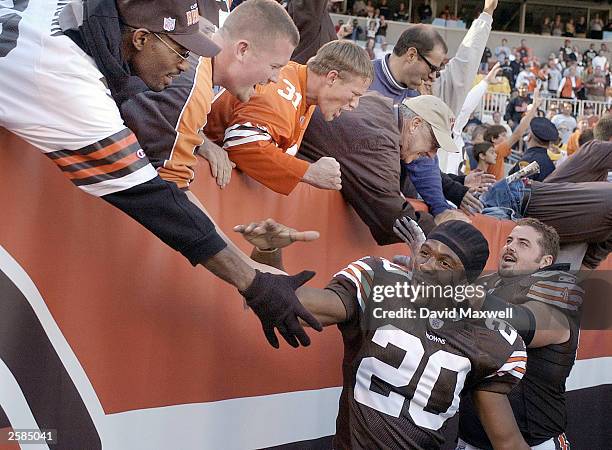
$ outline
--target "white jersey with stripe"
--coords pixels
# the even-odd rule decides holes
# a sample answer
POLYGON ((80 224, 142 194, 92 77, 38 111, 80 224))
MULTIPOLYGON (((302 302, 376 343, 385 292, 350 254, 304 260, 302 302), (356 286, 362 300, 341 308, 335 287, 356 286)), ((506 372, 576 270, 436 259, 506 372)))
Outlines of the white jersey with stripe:
POLYGON ((362 448, 433 449, 442 446, 444 427, 448 419, 454 416, 458 409, 460 398, 471 391, 480 390, 506 394, 520 381, 525 370, 527 357, 523 341, 514 329, 504 322, 478 319, 462 320, 434 320, 420 315, 419 309, 425 303, 408 301, 403 286, 413 286, 412 275, 400 267, 382 258, 367 257, 352 263, 337 273, 327 287, 340 297, 347 311, 347 321, 339 325, 344 340, 343 385, 334 448, 362 448), (384 311, 404 311, 403 307, 418 312, 412 317, 408 316, 373 320, 384 311), (393 288, 402 285, 400 292, 393 288))
POLYGON ((71 180, 87 193, 100 196, 124 190, 150 180, 157 176, 132 134, 125 126, 116 105, 103 81, 103 76, 91 58, 70 39, 61 32, 58 19, 60 10, 69 2, 62 0, 15 0, 11 7, 4 2, 0 10, 0 124, 50 156, 71 180))

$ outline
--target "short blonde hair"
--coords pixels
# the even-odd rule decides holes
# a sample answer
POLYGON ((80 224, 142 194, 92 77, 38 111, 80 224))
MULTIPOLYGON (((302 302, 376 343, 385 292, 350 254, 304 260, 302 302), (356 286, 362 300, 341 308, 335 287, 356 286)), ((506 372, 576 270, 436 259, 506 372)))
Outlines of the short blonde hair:
POLYGON ((347 75, 354 76, 372 81, 374 78, 374 69, 372 64, 366 51, 357 45, 349 41, 343 40, 334 40, 322 46, 314 57, 311 58, 307 63, 308 68, 313 72, 319 75, 327 75, 330 71, 334 70, 338 72, 341 79, 347 75))
POLYGON ((235 40, 247 38, 256 44, 256 46, 264 46, 269 45, 280 38, 286 38, 294 47, 298 45, 300 37, 298 29, 285 9, 274 0, 250 0, 241 4, 229 14, 220 30, 222 33, 226 33, 230 38, 235 40))

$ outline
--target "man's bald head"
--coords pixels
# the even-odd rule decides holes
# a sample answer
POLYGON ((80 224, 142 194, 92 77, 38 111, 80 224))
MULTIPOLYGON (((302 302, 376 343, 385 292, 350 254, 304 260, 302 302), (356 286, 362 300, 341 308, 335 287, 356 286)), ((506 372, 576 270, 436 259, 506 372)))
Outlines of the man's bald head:
POLYGON ((220 32, 231 40, 248 39, 254 47, 264 46, 283 38, 289 41, 294 48, 299 42, 299 31, 285 9, 274 0, 250 0, 241 4, 228 16, 223 25, 220 32))

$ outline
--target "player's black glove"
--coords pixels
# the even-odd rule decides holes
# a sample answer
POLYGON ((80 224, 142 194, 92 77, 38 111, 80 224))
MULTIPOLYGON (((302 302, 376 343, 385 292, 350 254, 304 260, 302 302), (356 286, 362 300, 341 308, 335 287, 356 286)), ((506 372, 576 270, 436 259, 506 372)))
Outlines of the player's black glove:
POLYGON ((251 285, 242 293, 246 300, 248 306, 251 307, 260 320, 266 338, 273 347, 279 348, 279 342, 274 330, 276 328, 289 344, 294 347, 310 345, 310 339, 298 320, 300 318, 317 331, 322 331, 322 326, 302 305, 295 294, 295 290, 312 278, 316 274, 311 271, 305 271, 292 276, 264 273, 256 270, 256 275, 251 285))

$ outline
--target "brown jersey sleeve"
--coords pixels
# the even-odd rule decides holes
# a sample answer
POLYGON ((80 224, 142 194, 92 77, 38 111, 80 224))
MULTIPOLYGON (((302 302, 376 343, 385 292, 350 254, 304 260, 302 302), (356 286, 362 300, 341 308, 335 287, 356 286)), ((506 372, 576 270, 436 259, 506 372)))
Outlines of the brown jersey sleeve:
POLYGON ((347 311, 347 321, 352 319, 361 311, 365 310, 367 300, 371 294, 374 281, 374 268, 377 263, 378 259, 371 257, 366 257, 353 262, 335 274, 333 278, 326 288, 336 293, 342 301, 347 311))
POLYGON ((515 329, 505 322, 498 320, 493 321, 487 320, 487 328, 482 329, 477 338, 478 348, 482 356, 479 358, 480 366, 476 368, 473 389, 504 394, 509 393, 522 378, 526 370, 527 356, 525 344, 515 329))

